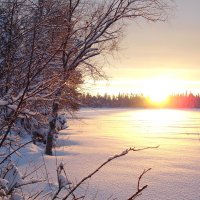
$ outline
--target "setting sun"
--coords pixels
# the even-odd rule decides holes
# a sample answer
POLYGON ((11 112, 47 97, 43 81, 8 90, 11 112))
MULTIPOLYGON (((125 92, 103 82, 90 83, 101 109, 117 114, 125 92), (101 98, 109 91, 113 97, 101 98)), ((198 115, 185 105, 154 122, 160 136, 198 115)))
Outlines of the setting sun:
POLYGON ((171 93, 171 88, 177 87, 178 86, 177 81, 171 79, 166 77, 159 77, 154 79, 145 81, 145 89, 144 87, 145 92, 149 98, 150 100, 150 104, 156 105, 159 106, 165 105, 167 102, 168 97, 171 93))
POLYGON ((157 104, 161 104, 166 102, 168 95, 163 93, 156 92, 152 94, 151 93, 150 98, 151 102, 157 104))

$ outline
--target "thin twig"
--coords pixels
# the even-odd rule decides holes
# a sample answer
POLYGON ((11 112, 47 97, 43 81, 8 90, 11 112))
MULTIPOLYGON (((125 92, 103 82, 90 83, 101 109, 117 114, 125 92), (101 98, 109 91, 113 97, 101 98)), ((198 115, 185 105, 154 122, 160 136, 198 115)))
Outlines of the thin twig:
POLYGON ((106 161, 90 174, 82 179, 79 183, 78 182, 74 188, 72 188, 72 189, 66 196, 61 199, 64 200, 68 198, 81 184, 90 178, 95 174, 108 163, 112 161, 113 160, 126 155, 131 151, 139 151, 143 150, 150 149, 158 148, 158 146, 155 147, 147 147, 138 149, 134 148, 136 147, 127 149, 120 154, 114 155, 114 156, 110 158, 106 161))
POLYGON ((18 148, 5 157, 0 163, 0 165, 6 161, 9 157, 20 149, 27 145, 27 144, 32 143, 32 140, 22 145, 18 148))
POLYGON ((139 176, 137 186, 137 191, 129 198, 127 199, 129 200, 133 200, 140 195, 141 195, 141 192, 149 186, 147 185, 146 185, 141 188, 140 187, 140 182, 142 178, 147 172, 151 170, 151 168, 148 169, 143 171, 141 175, 139 176))

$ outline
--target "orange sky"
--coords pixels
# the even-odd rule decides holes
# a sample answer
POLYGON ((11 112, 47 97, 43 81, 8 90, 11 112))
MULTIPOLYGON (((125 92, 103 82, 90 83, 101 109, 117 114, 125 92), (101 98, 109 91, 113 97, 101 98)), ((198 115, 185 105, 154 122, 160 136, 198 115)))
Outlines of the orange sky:
POLYGON ((112 94, 116 94, 120 92, 129 93, 142 93, 146 95, 163 90, 167 93, 190 91, 196 93, 200 92, 200 11, 200 0, 176 0, 177 9, 174 12, 174 16, 170 17, 169 21, 164 23, 146 23, 138 21, 131 24, 126 31, 124 40, 120 43, 120 51, 116 54, 114 59, 109 59, 109 64, 106 68, 107 75, 110 77, 110 81, 104 81, 96 82, 95 86, 90 87, 91 93, 98 93, 102 94, 106 92, 112 94))

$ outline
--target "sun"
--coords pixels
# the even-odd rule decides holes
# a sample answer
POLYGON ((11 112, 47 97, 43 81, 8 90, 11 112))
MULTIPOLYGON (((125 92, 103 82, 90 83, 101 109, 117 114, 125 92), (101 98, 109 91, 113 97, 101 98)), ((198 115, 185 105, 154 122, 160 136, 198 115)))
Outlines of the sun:
POLYGON ((159 107, 163 107, 167 105, 168 101, 168 97, 169 97, 168 93, 165 92, 165 90, 157 90, 155 87, 154 89, 149 96, 149 104, 152 106, 159 107))
POLYGON ((166 105, 169 96, 173 87, 173 83, 171 79, 163 78, 159 77, 161 78, 158 78, 146 81, 145 83, 146 87, 146 93, 150 100, 150 103, 156 106, 162 106, 166 105))
POLYGON ((168 96, 168 95, 163 93, 155 92, 156 93, 152 93, 150 96, 150 98, 151 102, 159 104, 163 103, 167 100, 168 96))

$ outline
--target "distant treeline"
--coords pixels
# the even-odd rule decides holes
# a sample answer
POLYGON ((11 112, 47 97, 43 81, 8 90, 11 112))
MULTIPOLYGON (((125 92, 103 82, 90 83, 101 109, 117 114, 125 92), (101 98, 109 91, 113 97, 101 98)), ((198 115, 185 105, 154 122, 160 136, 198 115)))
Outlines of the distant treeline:
POLYGON ((192 93, 188 94, 187 93, 183 94, 179 94, 171 95, 166 99, 166 101, 159 103, 152 102, 150 98, 143 95, 131 94, 125 94, 111 95, 105 94, 104 96, 100 95, 92 95, 88 93, 86 94, 82 94, 80 98, 81 98, 82 106, 85 107, 122 107, 143 108, 151 108, 155 107, 174 108, 200 108, 200 95, 193 95, 192 93))

